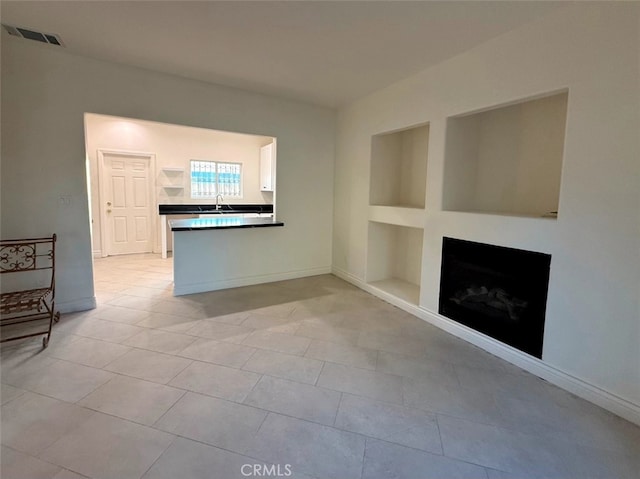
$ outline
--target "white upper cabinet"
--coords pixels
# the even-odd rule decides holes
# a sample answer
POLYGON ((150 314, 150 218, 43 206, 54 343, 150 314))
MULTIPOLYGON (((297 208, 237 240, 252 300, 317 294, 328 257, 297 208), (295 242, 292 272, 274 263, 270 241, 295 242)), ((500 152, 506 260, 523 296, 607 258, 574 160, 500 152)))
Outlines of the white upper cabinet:
POLYGON ((275 185, 275 143, 271 143, 260 148, 260 191, 274 191, 275 185))

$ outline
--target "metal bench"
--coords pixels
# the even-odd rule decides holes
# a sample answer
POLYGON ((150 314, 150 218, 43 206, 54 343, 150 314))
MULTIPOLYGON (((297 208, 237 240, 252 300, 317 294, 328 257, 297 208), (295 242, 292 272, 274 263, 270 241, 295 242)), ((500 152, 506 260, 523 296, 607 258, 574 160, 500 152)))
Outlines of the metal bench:
POLYGON ((43 348, 47 347, 50 339, 53 322, 58 322, 61 313, 55 311, 55 249, 56 237, 54 233, 51 237, 9 240, 0 240, 0 271, 2 275, 2 287, 3 291, 0 295, 0 327, 15 326, 25 323, 48 320, 46 327, 38 323, 32 323, 33 328, 20 331, 20 327, 13 328, 19 330, 17 335, 6 337, 2 336, 0 342, 4 342, 42 335, 46 335, 43 339, 43 348), (5 287, 11 290, 4 293, 5 287))

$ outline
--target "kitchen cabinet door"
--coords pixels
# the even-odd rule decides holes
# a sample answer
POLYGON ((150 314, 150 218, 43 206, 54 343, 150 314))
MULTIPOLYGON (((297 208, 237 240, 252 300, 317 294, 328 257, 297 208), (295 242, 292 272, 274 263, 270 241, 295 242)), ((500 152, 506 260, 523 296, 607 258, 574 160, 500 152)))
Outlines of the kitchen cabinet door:
POLYGON ((260 148, 260 191, 274 191, 275 183, 275 152, 274 143, 271 143, 260 148))

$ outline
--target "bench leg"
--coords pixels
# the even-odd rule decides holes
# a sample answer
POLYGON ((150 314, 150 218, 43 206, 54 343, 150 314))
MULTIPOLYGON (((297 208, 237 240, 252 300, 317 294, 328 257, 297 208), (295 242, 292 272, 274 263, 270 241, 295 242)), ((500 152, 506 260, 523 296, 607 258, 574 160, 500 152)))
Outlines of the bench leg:
POLYGON ((45 301, 44 304, 46 308, 50 314, 48 331, 43 339, 43 349, 47 348, 51 336, 52 328, 54 321, 57 323, 60 318, 60 313, 55 311, 55 303, 56 302, 52 301, 50 307, 45 301))

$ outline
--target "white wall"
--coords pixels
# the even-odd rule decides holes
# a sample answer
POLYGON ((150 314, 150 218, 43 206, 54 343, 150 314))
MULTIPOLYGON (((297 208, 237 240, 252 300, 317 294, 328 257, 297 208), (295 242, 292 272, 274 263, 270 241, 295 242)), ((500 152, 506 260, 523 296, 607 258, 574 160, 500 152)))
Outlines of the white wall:
POLYGON ((7 36, 3 30, 2 36, 2 237, 18 237, 58 232, 57 297, 63 312, 92 306, 94 299, 85 158, 84 114, 88 112, 219 130, 242 132, 278 138, 278 217, 286 223, 279 236, 255 236, 252 244, 269 262, 256 260, 254 274, 283 274, 293 268, 301 274, 331 268, 331 233, 335 114, 332 110, 114 64, 71 55, 61 49, 7 36), (70 204, 59 204, 60 196, 70 197, 70 204))
POLYGON ((640 421, 640 321, 638 293, 640 285, 640 194, 639 31, 638 4, 578 4, 506 34, 432 68, 375 93, 339 111, 335 195, 334 236, 334 271, 359 283, 366 279, 370 148, 372 135, 430 121, 430 135, 420 308, 432 321, 459 332, 454 323, 437 316, 442 236, 447 236, 547 253, 553 256, 547 312, 542 370, 548 366, 566 379, 572 377, 596 396, 602 394, 640 421), (558 220, 552 220, 442 211, 446 118, 566 88, 569 92, 567 127, 558 220))
MULTIPOLYGON (((259 175, 260 147, 275 141, 272 137, 234 133, 213 130, 94 114, 86 114, 85 119, 86 141, 90 170, 91 218, 93 222, 93 250, 95 255, 101 251, 101 237, 100 208, 104 207, 105 201, 99 198, 98 163, 98 150, 120 150, 151 153, 155 156, 155 173, 154 183, 155 201, 152 206, 153 214, 157 215, 157 204, 213 204, 215 200, 192 199, 190 188, 190 161, 193 159, 242 163, 243 191, 243 198, 225 198, 225 202, 233 204, 273 204, 273 192, 260 192, 259 175), (179 184, 184 185, 184 190, 162 188, 161 184, 179 184), (184 173, 163 173, 162 168, 184 168, 184 173)), ((159 228, 156 235, 156 251, 159 251, 160 233, 159 228)))

